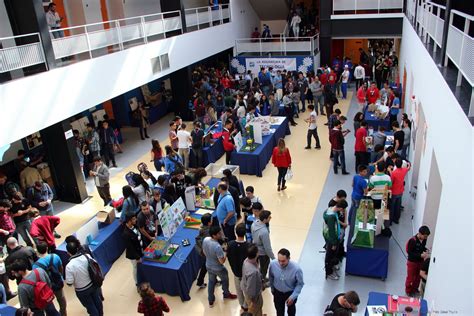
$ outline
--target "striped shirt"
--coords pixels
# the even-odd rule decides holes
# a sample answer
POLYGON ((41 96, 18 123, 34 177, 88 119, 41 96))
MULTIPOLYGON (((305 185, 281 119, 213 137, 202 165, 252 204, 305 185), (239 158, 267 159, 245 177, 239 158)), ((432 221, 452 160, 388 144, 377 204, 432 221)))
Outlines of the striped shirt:
MULTIPOLYGON (((388 186, 388 188, 391 188, 392 184, 390 176, 387 175, 383 173, 375 173, 369 180, 369 187, 370 189, 374 189, 378 191, 381 191, 385 189, 385 186, 388 186)), ((383 194, 379 193, 373 193, 375 194, 371 194, 372 199, 379 200, 383 199, 383 194)))

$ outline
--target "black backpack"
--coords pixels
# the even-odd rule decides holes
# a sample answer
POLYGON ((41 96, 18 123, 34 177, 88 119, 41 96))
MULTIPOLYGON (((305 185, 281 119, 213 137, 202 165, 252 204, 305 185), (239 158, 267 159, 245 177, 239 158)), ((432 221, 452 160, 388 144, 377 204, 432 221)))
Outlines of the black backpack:
POLYGON ((37 262, 36 265, 42 268, 48 275, 50 279, 51 283, 51 288, 54 292, 59 290, 63 288, 64 286, 64 282, 61 273, 54 267, 53 260, 53 254, 50 254, 50 258, 49 263, 47 267, 42 264, 37 262))
POLYGON ((91 257, 87 254, 83 254, 86 256, 88 263, 88 270, 92 283, 95 287, 101 287, 103 283, 104 279, 104 276, 102 271, 97 261, 91 257))

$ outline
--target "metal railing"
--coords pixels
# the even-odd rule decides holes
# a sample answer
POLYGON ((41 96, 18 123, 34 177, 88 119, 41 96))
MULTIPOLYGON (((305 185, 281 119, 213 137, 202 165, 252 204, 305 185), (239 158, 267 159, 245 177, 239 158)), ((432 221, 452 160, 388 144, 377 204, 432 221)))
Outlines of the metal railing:
POLYGON ((307 53, 314 56, 319 50, 319 34, 312 37, 286 37, 282 35, 276 38, 251 38, 237 39, 235 42, 235 50, 237 54, 248 53, 257 53, 261 55, 266 54, 279 53, 277 54, 287 55, 287 53, 307 53))
POLYGON ((216 24, 223 24, 226 20, 230 21, 230 8, 229 4, 220 4, 222 5, 201 7, 195 8, 185 9, 186 28, 190 28, 195 27, 199 30, 203 28, 210 27, 216 24))
MULTIPOLYGON (((70 59, 80 60, 113 53, 119 50, 123 50, 135 45, 146 44, 150 42, 166 38, 170 32, 178 32, 183 33, 181 11, 166 12, 89 24, 58 29, 50 31, 54 55, 58 66, 68 65, 70 59)), ((0 73, 21 69, 37 64, 46 63, 44 51, 39 32, 12 37, 0 38, 0 73), (26 37, 34 37, 36 40, 25 41, 26 37)), ((185 9, 185 18, 187 23, 188 31, 193 31, 193 26, 198 30, 204 27, 210 27, 230 22, 231 14, 229 5, 222 5, 189 9, 185 9)))
POLYGON ((399 13, 403 12, 403 0, 333 0, 333 15, 348 14, 369 14, 392 13, 399 13))
POLYGON ((41 40, 39 33, 32 33, 18 36, 0 38, 0 73, 3 73, 18 69, 26 68, 32 66, 45 63, 45 57, 41 40))

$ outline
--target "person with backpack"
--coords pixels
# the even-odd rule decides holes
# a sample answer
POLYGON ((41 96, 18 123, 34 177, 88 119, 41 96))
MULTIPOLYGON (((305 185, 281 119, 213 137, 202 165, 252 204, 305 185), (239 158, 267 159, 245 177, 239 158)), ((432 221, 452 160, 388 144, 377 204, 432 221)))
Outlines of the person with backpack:
POLYGON ((339 220, 339 213, 347 206, 347 202, 339 201, 336 205, 325 210, 323 214, 323 236, 325 240, 325 250, 326 248, 325 263, 326 279, 339 280, 339 276, 336 271, 339 270, 338 247, 340 246, 340 242, 342 235, 342 229, 339 220))
POLYGON ((127 185, 122 188, 122 193, 124 198, 120 217, 120 221, 124 224, 126 216, 133 215, 135 215, 139 209, 138 204, 139 206, 139 202, 138 199, 132 189, 131 186, 127 185))
POLYGON ((93 258, 81 251, 83 249, 78 242, 70 240, 66 245, 66 249, 69 255, 71 256, 69 262, 66 266, 65 278, 67 286, 73 286, 77 297, 83 306, 87 309, 87 313, 92 316, 103 316, 103 307, 100 288, 102 284, 103 278, 97 263, 93 258))
POLYGON ((60 258, 57 254, 47 254, 48 247, 46 243, 40 242, 37 246, 37 251, 39 259, 32 265, 33 269, 40 268, 44 270, 48 275, 51 282, 51 287, 58 302, 60 308, 60 312, 61 316, 67 316, 67 303, 63 289, 64 285, 63 272, 63 266, 62 262, 60 258))
POLYGON ((21 279, 21 281, 18 285, 18 295, 21 308, 22 307, 31 309, 33 315, 44 316, 42 315, 53 316, 60 316, 53 303, 54 297, 54 293, 51 288, 52 284, 48 275, 43 269, 37 268, 32 270, 28 269, 28 263, 26 260, 18 259, 13 262, 10 269, 17 279, 21 279))
POLYGON ((184 167, 183 162, 181 158, 177 153, 176 151, 171 148, 168 144, 165 148, 166 155, 164 159, 165 171, 170 174, 175 171, 178 170, 184 170, 184 167))

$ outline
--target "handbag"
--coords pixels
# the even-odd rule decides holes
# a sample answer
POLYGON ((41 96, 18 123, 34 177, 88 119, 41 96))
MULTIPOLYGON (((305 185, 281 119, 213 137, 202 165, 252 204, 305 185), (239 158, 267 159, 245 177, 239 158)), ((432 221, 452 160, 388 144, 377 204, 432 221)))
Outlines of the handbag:
POLYGON ((287 172, 285 176, 285 180, 288 181, 290 181, 293 177, 293 173, 291 168, 288 168, 287 172))

